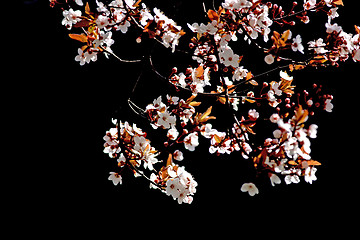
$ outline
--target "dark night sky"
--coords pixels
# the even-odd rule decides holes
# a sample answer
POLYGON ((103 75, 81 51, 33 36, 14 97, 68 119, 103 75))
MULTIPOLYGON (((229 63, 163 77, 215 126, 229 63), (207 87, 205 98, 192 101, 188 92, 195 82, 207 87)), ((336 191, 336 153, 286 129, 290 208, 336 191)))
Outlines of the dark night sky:
MULTIPOLYGON (((76 228, 77 224, 85 222, 91 226, 101 224, 105 231, 114 232, 126 222, 133 222, 141 230, 142 224, 155 227, 154 232, 169 221, 188 218, 192 223, 187 228, 186 223, 180 224, 185 231, 189 231, 197 220, 216 226, 218 222, 229 223, 228 227, 236 231, 243 226, 261 226, 268 230, 281 226, 301 229, 304 225, 327 223, 333 226, 349 220, 353 214, 356 218, 359 212, 358 181, 358 121, 355 116, 358 108, 356 102, 359 65, 349 61, 338 69, 311 71, 308 81, 322 79, 334 96, 334 111, 330 114, 321 114, 317 119, 319 127, 318 138, 312 142, 312 156, 324 164, 317 171, 318 180, 311 185, 302 180, 296 185, 285 186, 284 180, 281 186, 260 188, 260 194, 252 198, 239 190, 242 183, 241 176, 233 175, 227 177, 227 171, 234 173, 240 159, 226 157, 222 160, 205 152, 201 153, 187 154, 186 169, 193 174, 199 184, 192 205, 179 205, 169 197, 156 190, 150 190, 145 179, 135 179, 131 176, 124 178, 122 186, 114 186, 107 180, 108 174, 115 167, 114 161, 102 153, 103 136, 111 124, 111 117, 121 114, 124 121, 137 122, 139 126, 147 125, 128 109, 125 101, 139 70, 140 64, 127 65, 118 63, 115 59, 107 60, 101 55, 97 62, 81 66, 74 59, 79 45, 67 37, 68 32, 61 24, 61 12, 57 9, 51 9, 45 1, 25 1, 20 19, 24 25, 20 34, 24 42, 21 46, 24 58, 20 73, 25 72, 28 77, 20 80, 22 86, 17 93, 24 98, 24 115, 27 120, 26 136, 37 136, 42 140, 29 150, 30 155, 39 156, 41 160, 34 163, 24 161, 23 168, 33 174, 22 189, 27 199, 22 215, 42 214, 44 220, 67 217, 64 227, 76 228)), ((353 32, 353 24, 360 25, 359 18, 355 17, 360 5, 354 1, 344 0, 345 8, 340 10, 346 31, 353 32)), ((134 40, 120 33, 113 47, 125 58, 138 54, 134 40), (128 43, 126 51, 119 46, 128 43)), ((150 103, 159 93, 144 94, 144 89, 156 79, 149 72, 135 97, 139 102, 150 103)), ((181 1, 169 1, 169 11, 182 16, 186 5, 181 1), (171 2, 179 5, 173 9, 171 2)), ((187 12, 187 18, 175 19, 178 23, 189 21, 195 16, 187 12)), ((156 87, 168 89, 162 82, 156 82, 156 87)), ((320 232, 328 229, 318 227, 320 232)), ((313 27, 311 34, 318 30, 313 27)))

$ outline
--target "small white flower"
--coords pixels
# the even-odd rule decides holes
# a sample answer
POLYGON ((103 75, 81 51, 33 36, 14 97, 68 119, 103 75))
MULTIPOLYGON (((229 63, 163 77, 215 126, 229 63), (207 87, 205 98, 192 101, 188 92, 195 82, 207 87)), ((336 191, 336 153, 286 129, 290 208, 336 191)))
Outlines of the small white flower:
POLYGON ((333 19, 340 16, 339 15, 337 12, 338 8, 339 7, 334 7, 336 8, 332 8, 330 9, 328 14, 331 19, 333 19))
POLYGON ((174 178, 176 179, 169 179, 166 183, 166 193, 168 196, 172 196, 175 199, 179 197, 180 196, 179 187, 180 187, 179 178, 174 178))
POLYGON ((101 15, 99 15, 96 21, 96 23, 99 29, 101 29, 107 26, 108 24, 109 26, 109 18, 105 16, 101 15))
POLYGON ((182 161, 184 159, 183 154, 180 150, 176 150, 173 155, 173 158, 178 161, 182 161))
POLYGON ((338 33, 342 31, 342 27, 337 24, 338 23, 332 24, 330 22, 331 17, 330 19, 329 17, 329 21, 325 24, 326 28, 326 32, 330 34, 334 32, 334 31, 338 33))
POLYGON ((229 10, 244 8, 248 8, 252 6, 252 3, 250 1, 244 0, 225 0, 225 2, 221 5, 226 9, 231 9, 229 10))
POLYGON ((282 134, 281 130, 277 129, 274 131, 273 132, 273 136, 277 139, 279 139, 282 135, 282 134))
POLYGON ((231 66, 235 68, 239 67, 239 55, 235 54, 234 54, 233 50, 229 47, 226 48, 221 50, 219 54, 220 60, 225 66, 231 66))
POLYGON ((252 109, 248 111, 248 115, 250 119, 254 121, 255 120, 259 118, 259 113, 254 109, 252 109))
POLYGON ((281 179, 275 174, 269 173, 271 174, 270 179, 272 186, 275 186, 275 184, 280 184, 281 183, 281 179))
POLYGON ((150 183, 149 188, 152 189, 157 189, 158 187, 152 183, 153 182, 155 182, 155 184, 157 180, 158 182, 158 176, 154 173, 153 172, 150 176, 150 179, 152 182, 150 183))
POLYGON ((276 113, 275 113, 271 115, 270 120, 272 123, 276 123, 280 120, 280 116, 276 113))
POLYGON ((312 124, 309 126, 308 133, 309 137, 312 138, 316 138, 317 136, 317 132, 318 126, 316 124, 312 124))
POLYGON ((285 80, 290 81, 294 80, 293 79, 293 77, 289 76, 286 71, 280 71, 280 77, 285 80))
POLYGON ((83 4, 82 0, 75 0, 76 4, 80 5, 78 6, 83 6, 83 4))
POLYGON ((167 137, 171 140, 176 140, 177 136, 178 138, 179 133, 175 127, 173 125, 172 128, 169 129, 167 135, 167 137))
POLYGON ((115 172, 110 172, 110 176, 109 176, 108 180, 111 180, 115 186, 116 185, 120 183, 121 185, 122 183, 122 179, 121 175, 115 172))
POLYGON ((254 195, 259 193, 259 191, 255 184, 251 183, 244 183, 241 188, 241 191, 244 192, 248 192, 250 196, 254 196, 254 195))
POLYGON ((175 125, 176 121, 176 117, 171 115, 168 111, 163 111, 165 112, 160 113, 162 112, 159 113, 159 118, 157 124, 161 126, 161 127, 165 129, 169 129, 170 127, 175 125))
POLYGON ((313 181, 317 180, 317 176, 316 178, 315 174, 317 170, 315 167, 307 167, 305 171, 305 181, 311 184, 312 184, 313 181))
POLYGON ((235 80, 237 81, 241 80, 247 76, 248 72, 248 71, 246 68, 245 70, 243 66, 241 66, 237 68, 236 69, 233 75, 232 80, 235 81, 235 80))
POLYGON ((359 49, 355 49, 353 52, 353 60, 356 61, 360 62, 360 47, 359 49))
POLYGON ((325 104, 325 110, 328 112, 332 112, 333 106, 332 102, 331 104, 331 99, 326 99, 325 104))
POLYGON ((281 96, 282 94, 282 90, 280 88, 280 83, 276 82, 274 82, 271 86, 272 89, 277 96, 281 96))
POLYGON ((288 174, 285 178, 285 180, 284 178, 286 184, 296 183, 296 184, 300 182, 300 180, 299 175, 301 174, 301 170, 299 169, 291 169, 283 171, 282 170, 281 174, 288 174))
POLYGON ((304 5, 303 5, 306 10, 308 10, 314 8, 316 4, 316 0, 304 0, 304 5))
POLYGON ((197 146, 199 145, 198 137, 198 133, 196 132, 192 133, 191 133, 184 138, 184 142, 185 148, 189 150, 190 151, 194 151, 197 146))
POLYGON ((62 25, 67 26, 65 27, 69 30, 71 29, 73 24, 75 24, 81 20, 80 15, 81 17, 81 11, 79 10, 74 11, 74 10, 70 8, 69 10, 64 10, 63 13, 64 19, 62 21, 62 25))
POLYGON ((78 50, 78 54, 75 58, 76 61, 80 61, 79 62, 82 67, 85 63, 85 57, 82 49, 80 47, 78 50))
POLYGON ((304 53, 304 46, 302 44, 302 39, 300 35, 297 35, 296 38, 293 39, 293 42, 291 46, 293 51, 295 52, 298 51, 302 53, 303 55, 304 53))
POLYGON ((267 54, 269 55, 265 56, 264 61, 268 64, 270 65, 274 63, 275 59, 273 55, 271 54, 267 54))

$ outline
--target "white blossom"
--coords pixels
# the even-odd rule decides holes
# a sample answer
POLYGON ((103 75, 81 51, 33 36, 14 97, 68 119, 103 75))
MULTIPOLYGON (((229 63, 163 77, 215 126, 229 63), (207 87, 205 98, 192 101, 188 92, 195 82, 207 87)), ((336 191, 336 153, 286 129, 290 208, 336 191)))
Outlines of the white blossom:
POLYGON ((317 176, 316 178, 315 174, 317 170, 315 167, 307 167, 305 171, 305 176, 304 174, 305 181, 311 184, 312 184, 313 181, 317 180, 317 176))
POLYGON ((331 104, 331 99, 326 99, 325 104, 325 110, 328 112, 332 112, 333 106, 332 102, 331 104))
POLYGON ((293 51, 295 52, 298 51, 302 53, 303 55, 304 53, 304 46, 302 44, 302 39, 300 35, 297 35, 296 38, 293 39, 293 42, 291 46, 293 51))
POLYGON ((264 61, 268 64, 270 65, 274 63, 275 59, 273 55, 271 54, 269 54, 265 56, 264 61))
POLYGON ((244 192, 248 192, 250 196, 253 196, 259 193, 259 191, 255 184, 251 183, 244 183, 241 188, 241 191, 244 192))
POLYGON ((270 173, 270 179, 272 186, 275 186, 275 184, 279 184, 281 183, 281 179, 275 174, 270 173))
POLYGON ((63 13, 64 19, 62 21, 62 25, 67 26, 65 27, 69 30, 71 29, 73 24, 75 24, 81 20, 81 18, 80 18, 82 14, 80 10, 78 10, 74 11, 71 7, 69 10, 64 10, 63 13))
POLYGON ((122 179, 121 175, 115 172, 110 172, 110 176, 109 176, 108 180, 111 180, 112 181, 114 185, 118 185, 119 183, 122 184, 122 179))
POLYGON ((184 142, 185 148, 189 150, 190 151, 194 151, 195 149, 199 144, 198 137, 198 133, 196 132, 194 132, 189 134, 184 138, 184 142))

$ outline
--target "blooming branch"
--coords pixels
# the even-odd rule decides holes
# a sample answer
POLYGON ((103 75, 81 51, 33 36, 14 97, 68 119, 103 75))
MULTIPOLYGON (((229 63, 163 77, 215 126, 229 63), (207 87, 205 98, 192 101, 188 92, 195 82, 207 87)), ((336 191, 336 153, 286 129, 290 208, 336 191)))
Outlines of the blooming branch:
POLYGON ((198 184, 195 179, 180 163, 184 163, 184 151, 197 152, 202 141, 208 142, 208 153, 220 156, 224 154, 238 155, 250 162, 257 175, 241 186, 240 190, 252 196, 260 193, 254 182, 261 180, 260 176, 266 176, 273 187, 283 181, 287 184, 299 183, 302 179, 311 184, 317 180, 316 172, 321 163, 311 157, 311 143, 317 136, 318 125, 313 122, 313 117, 321 111, 333 112, 333 95, 323 93, 323 86, 314 84, 310 89, 300 89, 297 72, 305 69, 331 66, 336 67, 349 60, 360 62, 360 28, 355 25, 354 33, 348 33, 334 20, 340 15, 337 11, 343 4, 342 0, 304 0, 303 5, 293 2, 289 11, 285 11, 283 7, 269 2, 250 0, 224 0, 221 5, 210 8, 204 4, 199 16, 205 11, 206 22, 195 22, 180 26, 157 7, 148 8, 145 1, 126 0, 98 1, 93 6, 80 0, 72 1, 68 0, 62 1, 50 0, 51 7, 60 6, 63 18, 61 24, 70 31, 69 37, 81 44, 75 59, 81 66, 97 61, 100 54, 118 59, 121 64, 143 63, 132 92, 137 88, 145 68, 149 69, 156 77, 176 90, 178 96, 164 93, 144 106, 139 106, 129 98, 128 105, 136 114, 141 115, 150 126, 160 134, 152 136, 133 124, 116 119, 112 120, 114 126, 104 136, 104 152, 117 162, 118 171, 111 171, 109 178, 115 185, 123 183, 122 171, 126 169, 148 181, 150 188, 157 189, 180 203, 191 203, 198 184), (169 66, 165 73, 155 67, 152 56, 160 53, 153 51, 149 54, 144 54, 141 60, 125 60, 113 51, 115 32, 127 33, 132 28, 137 35, 134 41, 141 44, 147 39, 161 46, 174 56, 187 55, 186 61, 178 66, 169 66), (323 14, 329 19, 318 28, 323 30, 321 37, 314 39, 297 33, 297 24, 308 24, 313 15, 323 14), (264 64, 265 70, 247 63, 255 56, 258 65, 264 64), (246 45, 251 45, 254 49, 246 50, 246 45), (159 145, 150 141, 161 140, 159 145), (261 132, 256 129, 273 129, 261 132), (220 125, 221 118, 227 119, 220 125))

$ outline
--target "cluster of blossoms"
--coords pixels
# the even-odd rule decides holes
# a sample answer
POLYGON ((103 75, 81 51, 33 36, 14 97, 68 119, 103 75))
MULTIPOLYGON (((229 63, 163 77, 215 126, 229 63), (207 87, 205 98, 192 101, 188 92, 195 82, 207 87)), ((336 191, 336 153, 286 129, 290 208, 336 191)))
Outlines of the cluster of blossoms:
POLYGON ((117 127, 109 129, 104 137, 105 144, 104 145, 104 153, 108 153, 110 158, 116 158, 118 163, 118 167, 123 167, 128 162, 133 167, 140 167, 143 162, 143 167, 153 171, 153 164, 156 164, 158 161, 156 157, 159 153, 155 148, 150 145, 150 140, 146 139, 146 133, 144 132, 134 124, 131 126, 128 122, 122 123, 117 124, 117 120, 111 120, 117 127))
MULTIPOLYGON (((161 168, 160 173, 157 175, 153 173, 151 174, 150 179, 155 183, 161 185, 166 188, 162 190, 167 196, 172 196, 174 200, 177 200, 179 204, 184 203, 188 203, 188 204, 192 203, 193 199, 192 195, 194 195, 196 191, 197 182, 196 182, 191 174, 187 172, 183 166, 181 168, 178 164, 171 163, 165 167, 161 168)), ((150 182, 150 188, 157 188, 157 186, 150 182)))
MULTIPOLYGON (((160 42, 166 47, 171 47, 173 52, 178 44, 179 38, 186 33, 172 20, 167 17, 157 8, 153 8, 153 13, 147 8, 145 4, 140 1, 130 0, 115 0, 106 5, 100 1, 96 1, 97 8, 97 12, 91 12, 88 2, 83 13, 79 10, 74 10, 70 6, 68 10, 63 9, 63 18, 62 23, 69 31, 73 28, 79 28, 84 32, 80 34, 69 34, 70 38, 87 44, 78 49, 78 54, 75 59, 82 65, 91 61, 97 61, 97 53, 103 53, 107 56, 110 54, 114 54, 110 47, 114 44, 114 40, 112 39, 113 31, 120 31, 125 34, 130 26, 135 24, 148 34, 150 38, 154 38, 160 42)), ((82 0, 76 0, 77 5, 83 6, 82 0)), ((50 0, 53 7, 57 1, 50 0)), ((138 38, 137 42, 141 42, 141 38, 138 38)))
MULTIPOLYGON (((125 34, 131 26, 139 31, 139 37, 135 41, 141 45, 143 38, 147 36, 168 49, 174 54, 178 52, 189 54, 192 60, 181 69, 175 66, 169 69, 170 75, 166 78, 156 70, 149 55, 151 70, 176 90, 191 94, 186 100, 167 94, 165 98, 161 95, 144 108, 136 107, 164 141, 160 152, 153 147, 146 133, 134 124, 113 120, 115 127, 106 132, 104 139, 104 153, 117 160, 119 171, 111 172, 109 178, 115 185, 122 184, 121 172, 125 169, 129 169, 137 176, 142 176, 150 182, 150 188, 157 189, 181 203, 191 203, 198 184, 184 166, 178 164, 184 160, 183 151, 195 151, 200 144, 200 137, 208 139, 209 154, 240 154, 245 161, 251 161, 257 176, 267 176, 271 185, 281 184, 282 180, 287 184, 299 183, 302 178, 311 185, 317 178, 315 174, 321 163, 311 157, 311 140, 316 138, 318 126, 310 119, 320 111, 332 112, 333 106, 332 102, 333 96, 323 93, 322 86, 314 84, 312 89, 299 91, 295 84, 296 72, 306 68, 336 66, 350 59, 356 62, 360 62, 360 28, 355 25, 355 34, 345 32, 343 28, 334 22, 339 16, 338 10, 343 4, 342 0, 304 0, 302 5, 293 1, 290 11, 285 11, 283 7, 269 2, 253 0, 224 0, 217 9, 205 9, 208 19, 205 23, 187 23, 187 37, 180 38, 189 40, 188 49, 178 49, 180 37, 186 35, 184 30, 157 8, 149 9, 143 1, 128 0, 96 1, 96 8, 91 10, 88 3, 84 4, 81 0, 60 2, 56 0, 50 0, 51 6, 62 5, 63 17, 62 24, 69 30, 77 29, 83 32, 68 34, 71 38, 84 44, 78 51, 78 56, 74 59, 82 65, 96 60, 99 53, 113 56, 122 62, 135 62, 120 59, 110 48, 114 44, 113 31, 120 31, 125 34), (305 35, 296 34, 295 24, 309 24, 312 14, 325 14, 329 20, 322 25, 323 35, 309 40, 305 35), (247 53, 237 42, 253 45, 265 66, 269 68, 261 72, 246 65, 247 53), (216 122, 217 118, 211 115, 213 106, 224 109, 228 121, 220 127, 225 131, 220 131, 216 122), (263 123, 273 127, 274 130, 259 137, 256 130, 263 123), (194 100, 198 96, 209 101, 203 111, 198 110, 205 104, 194 100), (74 3, 78 6, 84 6, 84 11, 73 9, 74 3)), ((241 185, 240 190, 252 196, 260 193, 253 180, 241 185)))
MULTIPOLYGON (((159 162, 163 162, 157 159, 159 153, 155 148, 150 145, 150 140, 146 139, 146 133, 144 132, 134 124, 132 126, 127 122, 123 123, 113 119, 112 122, 117 127, 109 129, 104 137, 104 153, 108 153, 110 158, 116 158, 120 168, 120 172, 110 172, 109 180, 110 180, 116 185, 122 182, 121 172, 125 169, 125 166, 131 170, 135 176, 145 176, 141 168, 147 169, 152 172, 149 181, 151 181, 150 188, 160 189, 160 190, 168 195, 170 195, 180 203, 192 203, 192 196, 196 191, 197 182, 194 179, 191 174, 186 171, 184 167, 180 167, 172 162, 172 155, 170 154, 165 167, 163 167, 157 172, 153 165, 159 162)), ((175 151, 174 156, 174 160, 182 160, 182 155, 180 151, 175 151)))
MULTIPOLYGON (((119 168, 127 166, 134 172, 135 176, 144 174, 140 168, 148 169, 152 172, 149 179, 151 181, 150 188, 158 189, 177 200, 180 203, 192 203, 192 196, 196 191, 197 182, 194 179, 191 174, 186 171, 185 168, 173 163, 173 160, 180 161, 184 159, 182 151, 178 150, 170 151, 175 144, 183 143, 186 150, 193 151, 199 144, 198 137, 198 133, 207 121, 215 118, 210 116, 211 108, 202 114, 196 113, 194 106, 200 105, 200 102, 194 102, 195 95, 186 100, 186 101, 177 97, 171 97, 167 95, 167 101, 163 104, 161 96, 154 100, 153 103, 148 105, 145 112, 153 128, 157 128, 168 129, 166 136, 168 140, 163 144, 168 150, 169 154, 165 165, 156 171, 153 165, 161 161, 156 158, 160 153, 150 145, 150 141, 146 137, 146 133, 135 125, 131 126, 126 122, 117 124, 117 120, 112 120, 116 127, 109 130, 104 137, 105 142, 104 147, 104 153, 108 153, 111 158, 117 158, 119 168), (189 130, 184 130, 181 135, 176 128, 176 123, 177 117, 181 122, 181 127, 189 126, 189 130)), ((121 174, 114 172, 110 172, 109 180, 113 180, 114 184, 122 183, 121 174)))

